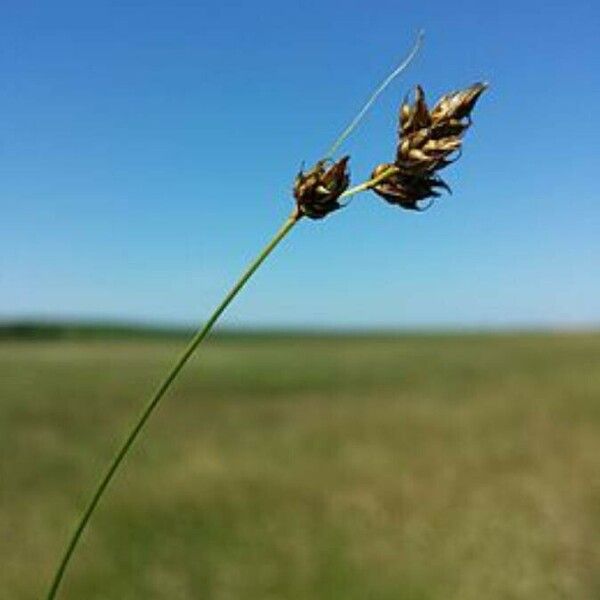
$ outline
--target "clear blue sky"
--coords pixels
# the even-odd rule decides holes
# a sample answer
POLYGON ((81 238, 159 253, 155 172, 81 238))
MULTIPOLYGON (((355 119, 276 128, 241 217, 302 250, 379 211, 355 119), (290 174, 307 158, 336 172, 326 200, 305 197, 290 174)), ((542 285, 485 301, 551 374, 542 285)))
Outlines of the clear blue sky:
POLYGON ((412 85, 422 82, 431 97, 485 78, 492 86, 478 106, 462 159, 445 173, 455 195, 441 199, 427 214, 412 214, 389 206, 373 195, 359 196, 350 207, 321 222, 303 221, 227 314, 228 325, 363 326, 582 326, 600 323, 600 43, 600 5, 597 1, 413 2, 266 1, 262 2, 193 1, 99 2, 4 0, 0 14, 0 317, 113 318, 188 324, 204 318, 232 280, 291 210, 290 183, 301 161, 317 160, 377 84, 409 49, 419 28, 426 29, 425 48, 407 73, 388 90, 343 150, 351 152, 354 181, 362 180, 376 163, 392 159, 397 106, 412 85))

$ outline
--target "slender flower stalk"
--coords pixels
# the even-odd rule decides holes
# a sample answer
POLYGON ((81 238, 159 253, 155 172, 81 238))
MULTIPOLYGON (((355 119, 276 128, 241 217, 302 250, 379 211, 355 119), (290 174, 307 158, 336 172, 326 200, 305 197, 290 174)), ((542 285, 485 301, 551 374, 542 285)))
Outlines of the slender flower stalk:
MULTIPOLYGON (((55 599, 67 567, 85 529, 99 502, 115 474, 152 414, 182 369, 198 347, 211 331, 222 314, 258 269, 304 215, 296 208, 259 254, 249 265, 206 322, 196 333, 155 391, 135 423, 124 442, 113 458, 108 469, 98 483, 94 493, 78 522, 57 569, 46 597, 47 600, 55 599)), ((340 197, 349 197, 366 190, 377 184, 377 180, 373 179, 346 190, 340 197)))
POLYGON ((289 232, 297 222, 299 218, 298 213, 294 212, 284 223, 272 239, 249 266, 215 310, 203 327, 199 329, 156 390, 138 418, 123 444, 114 457, 108 469, 100 481, 88 505, 84 511, 66 549, 55 575, 47 596, 48 600, 55 598, 66 568, 75 549, 97 505, 114 475, 146 423, 177 376, 197 348, 210 332, 221 315, 264 261, 289 232))
POLYGON ((107 488, 149 419, 185 365, 198 347, 209 334, 220 317, 254 274, 301 219, 321 219, 345 206, 338 201, 371 189, 389 202, 407 208, 415 208, 417 202, 425 197, 436 196, 435 187, 443 185, 434 172, 450 163, 449 156, 460 147, 460 136, 470 124, 470 112, 485 86, 480 85, 442 97, 430 114, 420 91, 414 108, 404 105, 401 111, 401 136, 397 159, 394 163, 385 163, 377 167, 369 179, 351 188, 348 167, 349 157, 345 156, 336 162, 331 158, 334 152, 355 128, 381 93, 410 63, 420 48, 423 34, 420 33, 416 43, 409 55, 380 85, 333 145, 328 154, 305 173, 300 171, 295 179, 293 191, 296 205, 292 213, 259 254, 249 265, 206 322, 193 337, 152 395, 97 485, 91 499, 79 519, 54 575, 45 600, 55 599, 67 567, 90 520, 107 488))
POLYGON ((370 179, 347 190, 339 196, 341 198, 346 198, 371 189, 375 189, 378 184, 386 180, 398 172, 398 168, 394 165, 387 165, 385 169, 381 170, 378 174, 374 176, 370 179))

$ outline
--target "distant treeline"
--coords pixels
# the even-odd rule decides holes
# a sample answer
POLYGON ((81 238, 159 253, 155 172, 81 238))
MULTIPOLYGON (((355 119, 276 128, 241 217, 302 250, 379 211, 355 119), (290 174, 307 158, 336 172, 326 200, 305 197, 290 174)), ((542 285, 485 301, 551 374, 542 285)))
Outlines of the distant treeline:
POLYGON ((24 322, 16 322, 0 323, 0 339, 9 339, 44 340, 110 338, 175 338, 184 337, 190 334, 190 329, 139 325, 102 323, 59 323, 22 321, 24 322))
MULTIPOLYGON (((387 338, 419 339, 428 338, 505 336, 526 335, 530 336, 567 334, 596 335, 600 334, 600 327, 596 326, 580 330, 564 331, 540 328, 505 330, 454 330, 434 329, 412 330, 385 329, 359 330, 300 328, 281 329, 263 328, 255 328, 217 329, 212 335, 223 341, 248 339, 265 341, 289 338, 305 338, 336 339, 340 337, 376 339, 387 338)), ((0 322, 0 340, 67 340, 92 339, 189 339, 194 332, 193 328, 141 324, 69 321, 65 322, 49 322, 33 321, 20 321, 0 322)))
MULTIPOLYGON (((0 340, 66 340, 93 339, 189 339, 195 332, 192 328, 122 323, 88 322, 76 322, 12 321, 14 322, 0 322, 0 340)), ((341 335, 377 337, 395 335, 391 332, 369 332, 327 331, 312 329, 298 329, 240 328, 233 329, 219 328, 211 335, 224 341, 250 338, 254 340, 268 340, 295 337, 337 338, 341 335)))

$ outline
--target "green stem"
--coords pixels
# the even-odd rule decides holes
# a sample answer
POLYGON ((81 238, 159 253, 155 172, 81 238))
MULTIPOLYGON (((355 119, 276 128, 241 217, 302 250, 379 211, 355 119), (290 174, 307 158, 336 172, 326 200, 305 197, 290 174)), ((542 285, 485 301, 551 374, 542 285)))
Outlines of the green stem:
MULTIPOLYGON (((271 240, 254 260, 218 306, 203 327, 199 329, 158 387, 145 407, 122 445, 112 460, 108 469, 99 482, 92 497, 80 518, 54 575, 51 586, 46 596, 46 600, 54 600, 71 558, 98 504, 115 474, 138 437, 146 423, 184 366, 197 348, 210 332, 221 315, 257 270, 277 246, 287 235, 302 216, 296 209, 271 240)), ((347 190, 340 197, 347 197, 357 194, 370 188, 396 171, 395 167, 391 167, 377 177, 347 190)))
POLYGON ((89 503, 82 514, 74 531, 55 574, 46 599, 51 600, 55 598, 68 564, 89 521, 110 482, 146 423, 177 376, 194 352, 211 330, 224 311, 256 271, 276 247, 290 231, 300 218, 296 212, 290 216, 268 244, 251 264, 225 297, 202 328, 197 332, 157 389, 142 412, 123 444, 114 457, 107 471, 99 482, 89 503))
POLYGON ((394 174, 398 172, 398 168, 392 165, 390 167, 381 173, 376 177, 366 181, 360 184, 348 189, 340 195, 340 198, 346 198, 370 189, 376 185, 389 177, 394 174))

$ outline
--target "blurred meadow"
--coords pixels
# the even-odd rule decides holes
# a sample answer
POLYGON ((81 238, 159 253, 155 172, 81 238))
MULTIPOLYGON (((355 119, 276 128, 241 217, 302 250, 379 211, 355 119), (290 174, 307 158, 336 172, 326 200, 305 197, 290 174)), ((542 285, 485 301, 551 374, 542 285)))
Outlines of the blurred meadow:
MULTIPOLYGON (((154 418, 103 501, 68 572, 60 597, 66 600, 308 599, 447 600, 553 599, 592 600, 600 595, 600 333, 529 334, 399 335, 216 335, 195 357, 154 418)), ((2 492, 0 498, 0 597, 13 600, 40 599, 76 519, 97 480, 148 395, 183 343, 179 338, 108 337, 0 341, 0 443, 2 492)))
POLYGON ((600 584, 600 216, 597 179, 600 130, 600 2, 529 0, 436 2, 225 1, 31 2, 4 0, 0 6, 0 563, 0 600, 599 600, 600 584), (168 327, 199 325, 294 207, 293 186, 300 164, 309 172, 383 79, 402 61, 424 28, 427 40, 409 67, 382 95, 332 159, 349 155, 353 187, 368 179, 378 165, 403 157, 394 190, 405 206, 441 185, 432 179, 466 130, 452 101, 434 120, 421 115, 398 137, 399 107, 422 85, 429 102, 484 80, 491 86, 476 108, 460 162, 442 173, 455 194, 445 194, 424 215, 404 210, 366 192, 320 223, 302 220, 219 323, 223 328, 195 353, 156 411, 90 521, 56 596, 45 594, 78 518, 152 392, 187 341, 168 327), (80 323, 146 323, 160 330, 111 326, 83 329, 80 323))

